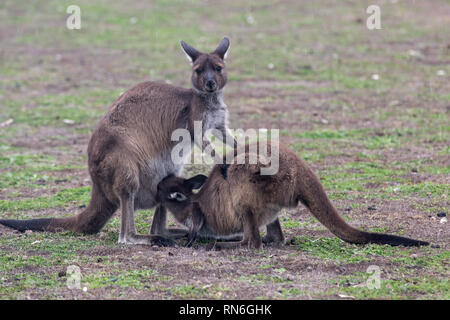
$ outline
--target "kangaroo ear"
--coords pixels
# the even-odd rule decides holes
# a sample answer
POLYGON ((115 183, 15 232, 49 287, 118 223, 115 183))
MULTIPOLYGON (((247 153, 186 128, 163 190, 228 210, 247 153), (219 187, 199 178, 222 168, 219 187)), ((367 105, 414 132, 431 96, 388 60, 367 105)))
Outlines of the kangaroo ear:
POLYGON ((192 63, 200 56, 201 52, 198 51, 198 50, 184 42, 184 41, 179 42, 181 43, 182 48, 185 53, 187 57, 192 63))
POLYGON ((226 180, 228 175, 228 169, 230 165, 231 164, 221 164, 220 166, 219 164, 220 171, 224 179, 226 180))
POLYGON ((193 189, 198 189, 204 184, 207 179, 208 178, 204 175, 200 174, 184 181, 184 185, 192 190, 193 189))
POLYGON ((224 37, 218 46, 213 53, 213 54, 217 54, 223 61, 226 57, 230 46, 230 42, 228 38, 226 37, 224 37))

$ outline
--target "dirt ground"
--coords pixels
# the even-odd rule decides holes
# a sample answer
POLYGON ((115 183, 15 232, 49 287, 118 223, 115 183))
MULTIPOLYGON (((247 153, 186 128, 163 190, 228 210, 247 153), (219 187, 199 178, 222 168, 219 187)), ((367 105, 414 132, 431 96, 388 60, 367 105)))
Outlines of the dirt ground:
MULTIPOLYGON (((67 1, 35 1, 31 4, 8 0, 0 4, 0 218, 62 217, 79 213, 89 201, 91 184, 87 168, 87 142, 96 123, 123 91, 140 82, 151 80, 189 87, 190 68, 179 46, 181 38, 202 50, 212 50, 224 34, 231 38, 225 99, 229 108, 231 128, 275 128, 280 130, 280 140, 296 151, 317 173, 334 205, 350 224, 364 230, 396 234, 429 241, 430 247, 410 248, 373 245, 361 246, 348 244, 336 238, 310 215, 304 206, 281 212, 280 218, 287 241, 283 247, 215 251, 207 250, 207 243, 197 242, 193 248, 184 248, 182 239, 177 247, 124 246, 117 243, 120 222, 117 212, 100 234, 89 236, 68 233, 18 233, 0 225, 0 299, 450 299, 449 258, 450 230, 448 222, 450 189, 449 117, 450 107, 450 1, 254 1, 243 4, 239 1, 223 1, 212 5, 211 1, 142 2, 80 1, 82 27, 80 31, 65 28, 67 1), (382 30, 367 30, 365 10, 372 3, 381 7, 382 30), (70 266, 78 267, 81 274, 79 287, 76 282, 70 266), (375 276, 380 279, 379 286, 372 287, 375 276)), ((149 231, 153 209, 137 213, 137 227, 142 234, 149 231)), ((210 167, 188 165, 183 174, 207 173, 210 167)))

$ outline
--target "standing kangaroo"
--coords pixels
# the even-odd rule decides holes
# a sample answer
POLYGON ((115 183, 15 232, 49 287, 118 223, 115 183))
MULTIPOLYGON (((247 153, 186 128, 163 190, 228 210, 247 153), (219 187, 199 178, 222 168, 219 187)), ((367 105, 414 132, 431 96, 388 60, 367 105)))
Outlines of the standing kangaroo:
MULTIPOLYGON (((113 104, 108 112, 102 119, 90 138, 88 149, 88 165, 92 183, 91 201, 84 211, 77 215, 67 218, 48 218, 25 220, 0 220, 0 224, 19 230, 53 231, 68 230, 79 233, 91 234, 98 233, 120 206, 121 212, 121 221, 119 243, 136 244, 173 244, 169 238, 185 234, 184 230, 168 230, 166 226, 166 209, 159 205, 155 212, 150 235, 136 235, 134 216, 134 210, 153 208, 156 204, 155 198, 158 184, 168 174, 180 175, 184 164, 175 164, 171 158, 171 150, 176 142, 171 141, 171 133, 178 128, 188 129, 193 138, 194 121, 202 121, 202 132, 214 128, 221 132, 223 141, 237 145, 227 128, 227 108, 223 100, 223 90, 227 80, 224 60, 229 48, 229 38, 224 38, 213 52, 208 54, 199 51, 181 40, 181 46, 192 63, 192 90, 153 82, 146 82, 139 84, 122 94, 113 104)), ((203 138, 200 147, 204 150, 211 143, 203 138)))
MULTIPOLYGON (((215 165, 208 177, 201 175, 188 179, 172 176, 168 176, 159 183, 157 197, 160 202, 172 212, 177 220, 189 229, 187 245, 191 245, 197 235, 205 237, 222 238, 227 235, 244 234, 240 242, 218 242, 215 247, 224 248, 232 248, 245 245, 260 248, 261 242, 259 228, 267 225, 267 234, 264 242, 284 243, 284 237, 277 216, 280 210, 285 207, 291 208, 297 206, 299 202, 305 205, 317 219, 335 235, 346 242, 360 244, 374 243, 381 244, 413 246, 428 245, 427 242, 386 234, 365 232, 348 225, 341 217, 328 198, 319 180, 307 164, 292 151, 280 144, 279 149, 279 171, 273 175, 261 175, 260 171, 263 166, 259 160, 256 164, 248 164, 249 152, 245 153, 246 164, 215 165), (195 195, 192 190, 203 186, 195 195)), ((272 144, 267 150, 271 152, 272 144)))

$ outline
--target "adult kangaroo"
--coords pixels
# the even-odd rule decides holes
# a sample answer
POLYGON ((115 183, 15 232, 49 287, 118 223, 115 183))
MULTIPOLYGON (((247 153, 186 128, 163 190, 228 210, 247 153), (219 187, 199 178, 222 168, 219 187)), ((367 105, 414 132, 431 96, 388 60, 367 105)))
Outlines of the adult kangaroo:
MULTIPOLYGON (((122 94, 112 105, 91 136, 88 147, 88 165, 92 183, 91 203, 80 214, 66 218, 48 218, 25 220, 0 220, 0 224, 22 231, 26 230, 47 231, 69 230, 78 233, 93 234, 99 232, 117 209, 121 208, 121 221, 119 243, 136 244, 172 244, 170 237, 186 233, 182 230, 167 230, 166 225, 166 211, 164 207, 158 206, 153 220, 150 235, 136 235, 134 216, 134 210, 153 208, 156 204, 155 198, 158 184, 168 174, 180 175, 183 163, 174 163, 171 158, 171 150, 177 142, 171 141, 172 132, 177 129, 188 129, 192 138, 194 134, 194 121, 202 121, 202 130, 215 129, 222 133, 221 138, 226 142, 237 145, 227 128, 228 109, 223 101, 223 91, 227 78, 224 60, 229 48, 229 38, 224 38, 212 53, 202 53, 181 40, 181 46, 192 63, 192 82, 193 88, 189 89, 153 82, 146 82, 139 84, 122 94)), ((211 143, 205 138, 201 142, 195 141, 204 150, 211 143)))
MULTIPOLYGON (((197 235, 205 237, 222 238, 227 235, 243 234, 242 240, 237 242, 217 242, 215 246, 223 248, 232 248, 245 245, 257 248, 261 246, 259 227, 267 226, 266 242, 285 242, 277 215, 281 209, 296 207, 300 202, 306 206, 315 217, 335 235, 346 242, 358 244, 365 244, 369 243, 411 246, 429 245, 425 242, 393 235, 360 231, 346 223, 341 217, 328 198, 319 180, 307 164, 291 150, 279 144, 279 171, 273 175, 261 175, 261 170, 264 166, 259 155, 254 165, 249 162, 250 153, 246 151, 244 164, 238 164, 236 154, 232 164, 215 165, 209 176, 199 175, 189 179, 185 179, 171 175, 165 178, 159 183, 157 196, 161 203, 170 210, 178 221, 189 229, 188 246, 194 241, 197 235), (195 194, 191 191, 202 186, 201 190, 195 194)), ((268 152, 272 152, 274 144, 268 144, 268 152)))

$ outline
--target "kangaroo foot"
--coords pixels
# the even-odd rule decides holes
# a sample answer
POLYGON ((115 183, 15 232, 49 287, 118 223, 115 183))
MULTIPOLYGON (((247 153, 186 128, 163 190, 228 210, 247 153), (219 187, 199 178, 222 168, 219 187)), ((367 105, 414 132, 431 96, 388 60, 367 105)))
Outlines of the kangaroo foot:
POLYGON ((261 247, 261 242, 255 241, 242 240, 242 241, 219 242, 216 242, 215 245, 216 250, 227 249, 243 248, 243 247, 260 249, 259 248, 261 247))
POLYGON ((173 240, 169 238, 163 236, 157 235, 128 235, 127 237, 120 239, 119 238, 119 243, 122 244, 132 244, 155 245, 165 247, 172 247, 176 246, 176 242, 173 240))
POLYGON ((152 240, 152 244, 155 245, 162 247, 174 247, 176 246, 176 242, 174 240, 160 236, 153 236, 156 237, 152 240))
POLYGON ((173 239, 179 239, 184 238, 188 236, 188 230, 182 229, 171 228, 166 230, 165 230, 162 235, 168 238, 173 239))
POLYGON ((284 238, 278 238, 271 236, 270 236, 267 235, 262 238, 262 242, 264 245, 278 247, 282 246, 284 243, 284 238))

